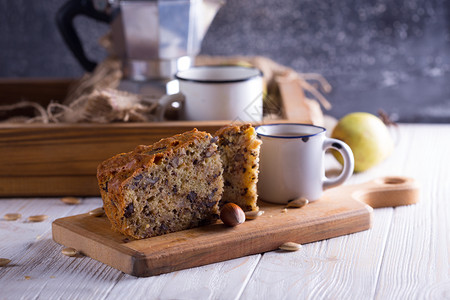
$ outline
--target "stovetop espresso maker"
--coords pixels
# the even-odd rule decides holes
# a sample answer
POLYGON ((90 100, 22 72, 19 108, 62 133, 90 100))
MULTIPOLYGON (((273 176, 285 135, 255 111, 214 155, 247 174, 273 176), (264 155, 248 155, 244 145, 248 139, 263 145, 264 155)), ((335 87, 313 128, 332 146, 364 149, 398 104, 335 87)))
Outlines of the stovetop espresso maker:
POLYGON ((220 7, 224 4, 224 0, 69 0, 59 10, 57 16, 58 27, 67 45, 84 69, 90 72, 94 70, 97 64, 86 56, 83 46, 73 25, 74 18, 78 15, 83 15, 110 24, 112 46, 114 55, 122 60, 122 68, 124 79, 133 82, 149 82, 163 85, 172 78, 177 71, 188 69, 193 63, 195 57, 200 51, 202 41, 211 23, 220 7))

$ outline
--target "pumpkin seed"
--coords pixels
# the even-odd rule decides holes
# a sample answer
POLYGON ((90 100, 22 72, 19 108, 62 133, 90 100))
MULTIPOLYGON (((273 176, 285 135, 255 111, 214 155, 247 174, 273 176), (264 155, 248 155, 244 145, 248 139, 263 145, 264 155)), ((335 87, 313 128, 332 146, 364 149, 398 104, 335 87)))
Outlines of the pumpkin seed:
POLYGON ((81 200, 79 198, 73 197, 64 197, 60 199, 62 200, 61 201, 66 204, 71 205, 75 205, 80 204, 81 200))
POLYGON ((246 213, 245 211, 246 220, 251 220, 255 219, 265 213, 263 212, 265 211, 247 211, 246 213))
POLYGON ((0 267, 4 267, 5 266, 11 262, 11 260, 6 258, 0 258, 0 267))
POLYGON ((297 243, 291 242, 285 242, 287 243, 283 243, 280 247, 279 245, 279 249, 286 251, 297 251, 301 249, 302 245, 297 243))
POLYGON ((7 213, 9 214, 5 214, 3 218, 8 221, 14 221, 19 219, 23 216, 21 214, 17 213, 7 213))
POLYGON ((104 208, 102 207, 100 207, 90 211, 89 214, 90 216, 99 217, 103 216, 105 212, 104 213, 104 208))
POLYGON ((289 202, 288 201, 287 208, 300 208, 308 204, 309 202, 309 200, 303 197, 301 198, 295 199, 289 202))
POLYGON ((46 215, 36 215, 28 217, 28 221, 31 222, 40 222, 44 221, 49 217, 46 215))
POLYGON ((61 250, 62 254, 67 255, 65 256, 73 257, 77 255, 78 253, 78 251, 76 249, 68 247, 69 248, 65 248, 61 250))

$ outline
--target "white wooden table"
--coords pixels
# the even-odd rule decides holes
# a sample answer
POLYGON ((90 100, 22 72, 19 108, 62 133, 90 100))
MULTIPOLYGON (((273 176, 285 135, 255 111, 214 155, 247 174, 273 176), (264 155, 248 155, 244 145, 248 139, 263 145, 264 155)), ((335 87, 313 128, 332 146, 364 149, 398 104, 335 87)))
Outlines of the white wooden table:
POLYGON ((59 198, 35 199, 0 199, 0 218, 6 213, 17 212, 23 214, 19 221, 0 220, 0 257, 12 259, 7 267, 0 268, 0 299, 226 299, 450 299, 450 125, 412 125, 404 124, 399 127, 398 143, 394 153, 382 164, 364 173, 354 175, 348 183, 361 183, 377 177, 392 175, 401 175, 415 178, 421 186, 421 198, 419 204, 404 207, 375 209, 372 229, 358 233, 304 245, 299 252, 270 252, 148 278, 137 278, 123 273, 87 257, 68 257, 61 254, 61 246, 52 241, 51 222, 57 218, 86 212, 101 205, 100 198, 85 198, 80 205, 69 206, 61 202, 59 198), (40 223, 28 223, 26 217, 38 214, 48 214, 50 219, 40 223))

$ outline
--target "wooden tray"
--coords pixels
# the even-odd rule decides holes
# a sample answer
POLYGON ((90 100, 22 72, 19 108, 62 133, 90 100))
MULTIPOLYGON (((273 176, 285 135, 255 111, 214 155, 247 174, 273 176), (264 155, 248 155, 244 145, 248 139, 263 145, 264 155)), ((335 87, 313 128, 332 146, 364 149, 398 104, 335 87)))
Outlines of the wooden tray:
MULTIPOLYGON (((223 121, 184 121, 153 123, 80 124, 0 124, 0 148, 2 152, 0 158, 0 197, 35 196, 99 196, 99 191, 96 178, 96 169, 99 163, 116 154, 133 150, 137 145, 153 143, 163 138, 196 128, 211 133, 232 121, 223 121)), ((67 79, 53 80, 47 79, 1 79, 0 84, 0 104, 11 104, 24 99, 37 102, 45 106, 51 101, 64 99, 68 89, 73 80, 67 79)), ((291 119, 280 121, 291 122, 298 121, 291 114, 291 119)))
POLYGON ((277 249, 283 243, 289 241, 303 244, 365 230, 371 227, 372 208, 364 203, 369 203, 374 207, 394 206, 412 204, 418 201, 418 189, 412 179, 400 177, 389 177, 375 180, 364 184, 339 187, 326 191, 321 199, 300 209, 290 209, 284 210, 284 206, 260 202, 259 207, 266 212, 260 217, 235 227, 227 227, 220 222, 211 225, 141 240, 128 241, 126 237, 111 230, 107 217, 94 217, 84 214, 55 220, 52 225, 53 238, 56 242, 68 247, 73 247, 88 256, 134 276, 150 276, 198 266, 277 249))

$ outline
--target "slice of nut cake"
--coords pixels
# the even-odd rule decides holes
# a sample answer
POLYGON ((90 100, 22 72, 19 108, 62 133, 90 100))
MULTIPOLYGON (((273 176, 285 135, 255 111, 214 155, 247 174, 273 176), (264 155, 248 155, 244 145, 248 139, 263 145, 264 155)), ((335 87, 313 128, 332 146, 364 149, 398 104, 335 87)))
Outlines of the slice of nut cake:
POLYGON ((106 214, 114 229, 124 234, 137 239, 150 237, 186 229, 214 222, 218 217, 218 204, 223 191, 222 165, 216 142, 210 134, 195 130, 164 139, 150 146, 138 146, 134 151, 117 155, 100 164, 97 171, 97 175, 106 214))
POLYGON ((257 137, 255 130, 249 123, 244 125, 229 125, 218 130, 215 134, 218 138, 218 144, 223 166, 224 190, 220 206, 230 202, 237 204, 245 211, 257 210, 257 184, 259 168, 259 154, 261 142, 257 137))

